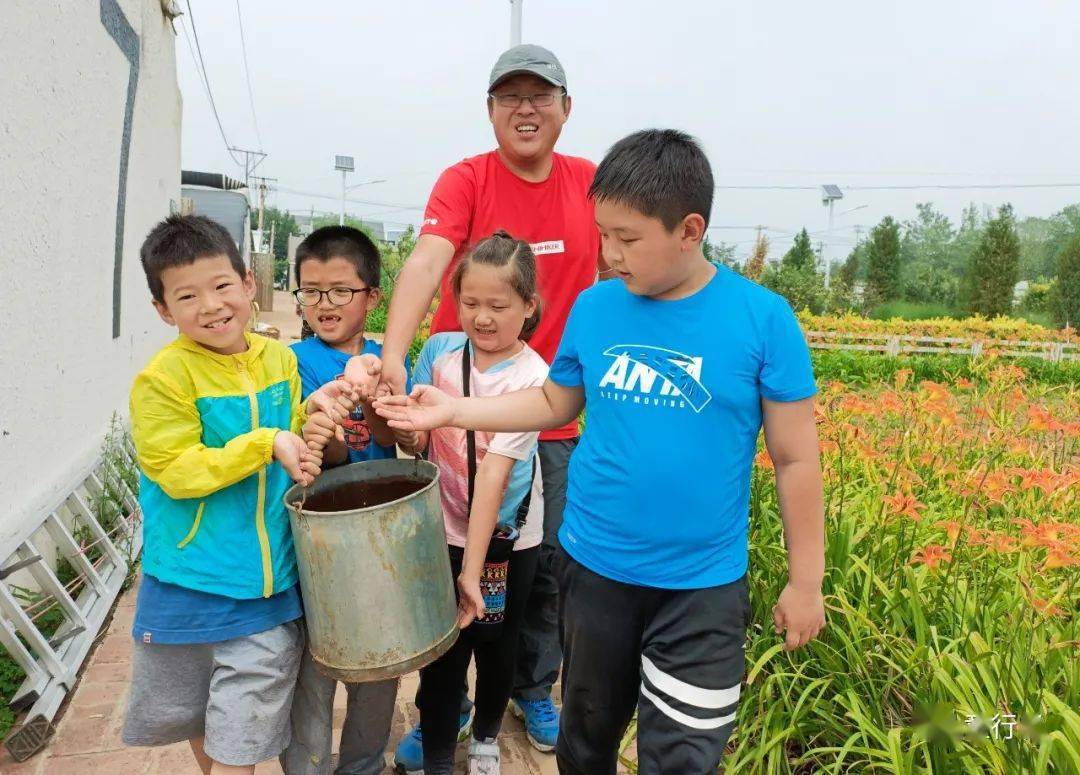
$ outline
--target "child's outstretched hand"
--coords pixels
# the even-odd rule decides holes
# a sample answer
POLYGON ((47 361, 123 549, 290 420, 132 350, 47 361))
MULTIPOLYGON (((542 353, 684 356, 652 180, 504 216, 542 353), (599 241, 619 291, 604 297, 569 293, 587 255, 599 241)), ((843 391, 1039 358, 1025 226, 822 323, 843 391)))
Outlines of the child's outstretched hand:
POLYGON ((321 455, 311 450, 305 440, 290 431, 280 431, 274 436, 273 449, 273 458, 278 461, 293 480, 293 481, 306 487, 312 484, 321 471, 320 465, 321 455))
POLYGON ((817 636, 825 625, 825 615, 823 597, 820 589, 808 590, 795 587, 789 582, 781 593, 777 603, 773 609, 775 631, 778 635, 786 630, 784 651, 791 651, 801 647, 817 636))
POLYGON ((479 578, 466 578, 463 573, 456 579, 459 592, 458 613, 458 623, 459 629, 463 629, 475 620, 484 616, 486 612, 485 604, 480 588, 479 578))
POLYGON ((377 414, 387 420, 388 427, 396 430, 415 431, 425 431, 451 425, 453 418, 453 399, 447 394, 431 385, 416 385, 409 396, 382 396, 377 398, 373 406, 377 414))
POLYGON ((317 412, 309 416, 302 430, 302 435, 309 448, 316 452, 321 452, 331 440, 336 437, 339 441, 344 442, 344 431, 341 425, 337 424, 326 414, 322 412, 317 412))
POLYGON ((382 366, 381 360, 375 355, 368 353, 350 358, 346 365, 344 374, 345 378, 356 390, 360 401, 366 403, 374 399, 380 383, 382 366))
POLYGON ((306 410, 309 416, 321 411, 336 423, 342 422, 355 408, 358 402, 357 392, 347 380, 335 380, 327 383, 310 395, 307 401, 306 410))

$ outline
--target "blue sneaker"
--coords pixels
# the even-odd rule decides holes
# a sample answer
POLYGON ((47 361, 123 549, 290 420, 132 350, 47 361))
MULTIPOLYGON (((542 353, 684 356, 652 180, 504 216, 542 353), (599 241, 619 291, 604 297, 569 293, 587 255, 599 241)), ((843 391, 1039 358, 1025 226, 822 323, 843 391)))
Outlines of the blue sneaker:
POLYGON ((529 700, 514 698, 511 703, 510 710, 514 716, 524 721, 528 739, 535 748, 543 752, 552 752, 556 745, 559 729, 559 715, 550 698, 547 697, 539 700, 529 700))
MULTIPOLYGON (((411 729, 403 738, 395 750, 394 764, 397 772, 407 775, 423 775, 423 762, 422 733, 419 723, 411 729)), ((459 724, 458 743, 470 738, 472 728, 473 710, 471 706, 469 711, 461 714, 459 724)))

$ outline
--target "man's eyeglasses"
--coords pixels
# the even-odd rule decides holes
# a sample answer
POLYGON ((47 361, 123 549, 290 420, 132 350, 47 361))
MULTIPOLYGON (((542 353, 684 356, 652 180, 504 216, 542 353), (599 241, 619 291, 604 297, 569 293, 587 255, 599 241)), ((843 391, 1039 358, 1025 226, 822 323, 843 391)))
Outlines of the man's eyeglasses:
POLYGON ((306 287, 293 290, 294 299, 302 306, 311 307, 318 306, 324 294, 333 306, 344 306, 350 303, 356 293, 366 293, 372 291, 371 287, 357 289, 345 287, 335 287, 325 291, 317 288, 306 287))
POLYGON ((491 94, 492 99, 501 107, 516 108, 520 106, 525 100, 529 100, 533 107, 547 107, 552 105, 557 97, 561 97, 565 95, 565 91, 557 93, 542 93, 530 95, 504 94, 491 94))

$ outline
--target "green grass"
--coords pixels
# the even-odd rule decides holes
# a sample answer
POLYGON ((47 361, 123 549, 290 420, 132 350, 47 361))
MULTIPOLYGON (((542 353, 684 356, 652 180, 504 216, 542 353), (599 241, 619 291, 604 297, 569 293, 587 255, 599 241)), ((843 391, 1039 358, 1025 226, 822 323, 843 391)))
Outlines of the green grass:
POLYGON ((898 300, 894 300, 877 305, 870 312, 868 317, 878 320, 887 320, 895 318, 906 320, 918 320, 938 318, 949 318, 960 319, 966 316, 963 313, 944 304, 936 303, 923 303, 898 300))
POLYGON ((1057 327, 1050 313, 1042 311, 1031 311, 1020 308, 1013 311, 1012 315, 1025 320, 1030 323, 1043 326, 1049 328, 1055 328, 1057 327))
POLYGON ((929 380, 950 384, 958 378, 964 378, 983 385, 993 367, 1003 362, 1023 368, 1029 381, 1049 386, 1068 386, 1080 383, 1080 361, 1067 361, 1053 362, 1035 357, 1011 358, 995 361, 990 359, 948 354, 910 354, 892 357, 879 353, 832 350, 810 350, 815 374, 820 385, 835 379, 856 387, 891 381, 896 372, 902 369, 911 369, 913 382, 929 380))

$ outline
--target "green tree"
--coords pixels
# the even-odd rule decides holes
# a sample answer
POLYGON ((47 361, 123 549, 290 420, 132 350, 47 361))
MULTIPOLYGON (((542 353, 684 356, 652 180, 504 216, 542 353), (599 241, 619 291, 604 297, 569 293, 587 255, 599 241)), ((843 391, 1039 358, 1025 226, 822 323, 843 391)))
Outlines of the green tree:
POLYGON ((1048 218, 1028 218, 1017 225, 1021 248, 1019 275, 1021 279, 1040 281, 1047 281, 1056 274, 1058 257, 1061 251, 1072 239, 1080 234, 1080 205, 1074 204, 1066 207, 1048 218))
POLYGON ((702 251, 706 259, 717 264, 721 264, 730 268, 737 268, 737 263, 735 257, 735 245, 722 242, 722 241, 714 245, 707 235, 702 242, 702 251))
MULTIPOLYGON (((1054 249, 1057 235, 1053 218, 1028 217, 1017 223, 1017 232, 1020 244, 1019 275, 1020 279, 1035 282, 1045 282, 1055 274, 1057 253, 1054 249)), ((1060 250, 1061 245, 1057 243, 1056 248, 1060 250)))
POLYGON ((795 237, 792 247, 785 253, 781 260, 781 265, 796 270, 804 271, 806 270, 815 271, 817 263, 817 255, 813 249, 810 238, 805 226, 795 237))
MULTIPOLYGON (((286 280, 286 276, 288 269, 288 239, 290 235, 299 235, 300 231, 295 219, 289 212, 273 207, 269 207, 264 210, 263 218, 264 230, 267 235, 273 234, 273 243, 270 248, 275 260, 275 282, 282 283, 286 280)), ((252 226, 258 226, 258 210, 254 209, 252 213, 252 226)))
POLYGON ((860 242, 849 254, 844 263, 837 262, 837 267, 833 272, 827 307, 829 310, 836 311, 856 310, 859 306, 856 291, 856 284, 859 278, 860 271, 865 265, 866 242, 860 242))
POLYGON ((795 310, 808 309, 818 315, 825 311, 828 294, 824 285, 824 275, 817 271, 817 255, 814 251, 807 231, 804 227, 795 237, 792 246, 777 263, 765 265, 760 275, 759 283, 784 296, 795 310))
POLYGON ((871 230, 869 243, 867 249, 867 283, 866 294, 867 306, 872 306, 878 302, 893 300, 900 297, 901 287, 899 225, 891 216, 887 216, 871 230))
POLYGON ((951 223, 945 215, 935 210, 931 203, 918 203, 916 218, 904 223, 904 232, 901 244, 901 285, 903 298, 915 302, 935 302, 950 305, 955 304, 958 284, 960 277, 960 266, 953 267, 951 257, 955 234, 951 223))
MULTIPOLYGON (((344 221, 344 225, 356 228, 363 232, 378 245, 382 241, 372 230, 370 225, 357 218, 350 215, 346 214, 344 221)), ((339 220, 339 216, 335 215, 325 215, 314 218, 313 227, 315 229, 322 228, 326 226, 334 225, 338 225, 339 220)))
POLYGON ((865 270, 867 246, 865 242, 860 242, 852 250, 836 275, 838 281, 853 289, 856 283, 861 277, 865 270))
POLYGON ((801 267, 791 263, 785 264, 781 262, 766 265, 760 279, 761 284, 785 297, 795 310, 808 309, 817 315, 825 311, 829 294, 824 287, 824 276, 812 267, 801 267))
POLYGON ((970 203, 964 210, 949 252, 949 267, 957 277, 962 278, 965 274, 972 255, 980 240, 985 221, 980 214, 977 205, 970 203))
POLYGON ((1062 247, 1057 256, 1056 267, 1056 279, 1051 293, 1050 310, 1055 324, 1059 326, 1070 325, 1073 329, 1080 327, 1080 235, 1077 235, 1062 247))
POLYGON ((990 317, 1007 314, 1011 310, 1014 290, 1018 277, 1020 247, 1012 207, 1007 204, 1000 207, 996 217, 987 222, 980 240, 972 255, 965 278, 967 306, 969 312, 990 317))

